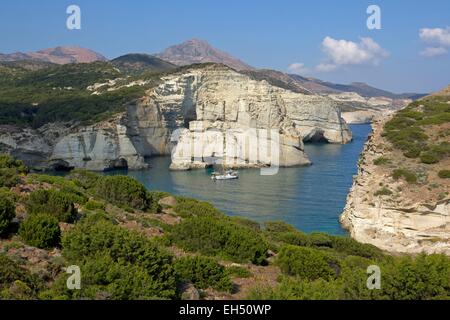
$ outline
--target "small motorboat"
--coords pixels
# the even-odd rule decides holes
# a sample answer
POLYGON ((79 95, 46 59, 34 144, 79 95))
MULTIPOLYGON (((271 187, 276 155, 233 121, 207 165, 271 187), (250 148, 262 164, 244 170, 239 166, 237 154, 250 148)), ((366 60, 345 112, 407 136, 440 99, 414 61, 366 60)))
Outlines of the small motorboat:
POLYGON ((213 180, 229 180, 238 179, 238 177, 239 179, 238 172, 230 170, 229 170, 222 174, 214 172, 212 173, 211 178, 213 180))

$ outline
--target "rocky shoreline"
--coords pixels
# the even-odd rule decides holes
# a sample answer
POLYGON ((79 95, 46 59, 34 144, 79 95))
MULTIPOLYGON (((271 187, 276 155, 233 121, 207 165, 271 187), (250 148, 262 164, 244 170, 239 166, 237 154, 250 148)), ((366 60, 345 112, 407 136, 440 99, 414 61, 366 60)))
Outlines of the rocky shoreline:
POLYGON ((394 180, 391 175, 382 168, 374 164, 375 160, 384 157, 392 152, 386 145, 387 143, 382 136, 384 123, 390 119, 388 118, 373 123, 373 133, 368 139, 358 165, 358 174, 354 179, 353 185, 348 196, 346 206, 340 220, 344 228, 349 230, 351 237, 360 242, 374 245, 389 252, 415 254, 423 252, 428 253, 440 253, 450 255, 450 200, 448 196, 444 199, 437 201, 418 196, 412 196, 406 188, 419 188, 406 186, 404 181, 394 180), (386 186, 395 191, 390 194, 381 195, 382 186, 386 186))
MULTIPOLYGON (((274 138, 280 151, 278 166, 289 166, 306 165, 310 163, 303 149, 303 141, 326 141, 332 143, 346 143, 352 140, 352 136, 336 102, 326 97, 297 93, 274 86, 265 81, 254 80, 223 65, 208 64, 189 67, 162 77, 158 85, 146 91, 145 95, 137 101, 129 104, 124 112, 117 114, 106 121, 89 126, 72 123, 52 123, 38 129, 5 126, 0 129, 0 150, 24 161, 29 167, 39 170, 81 168, 94 171, 101 171, 118 168, 141 169, 146 167, 146 159, 153 156, 173 154, 172 168, 184 170, 205 167, 208 158, 221 158, 236 167, 261 167, 273 165, 273 160, 266 156, 268 147, 274 138), (227 137, 226 149, 235 151, 225 156, 223 140, 227 137), (256 138, 256 143, 250 145, 245 142, 256 138), (277 137, 273 138, 268 132, 275 132, 277 137)), ((115 85, 114 81, 106 84, 94 84, 98 87, 115 85)), ((117 89, 113 86, 108 91, 117 89)), ((129 85, 140 85, 134 82, 129 85)))

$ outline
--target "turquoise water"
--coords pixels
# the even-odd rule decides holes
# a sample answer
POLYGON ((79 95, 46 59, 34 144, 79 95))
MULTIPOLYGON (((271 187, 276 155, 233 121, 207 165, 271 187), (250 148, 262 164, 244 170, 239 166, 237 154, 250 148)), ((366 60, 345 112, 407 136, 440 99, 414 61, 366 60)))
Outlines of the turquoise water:
POLYGON ((334 234, 345 234, 339 223, 338 219, 345 205, 347 194, 352 183, 353 176, 357 171, 357 162, 368 135, 371 131, 370 125, 352 125, 351 129, 354 136, 354 141, 346 145, 316 144, 309 144, 305 146, 306 151, 313 163, 311 167, 281 168, 276 176, 261 176, 258 169, 239 170, 239 180, 219 181, 211 181, 210 176, 210 170, 204 170, 181 172, 169 172, 170 157, 153 158, 150 163, 153 168, 143 171, 114 171, 106 174, 126 174, 135 178, 145 185, 148 189, 166 191, 174 194, 187 196, 208 201, 229 215, 242 216, 258 221, 282 220, 305 232, 319 231, 334 234))

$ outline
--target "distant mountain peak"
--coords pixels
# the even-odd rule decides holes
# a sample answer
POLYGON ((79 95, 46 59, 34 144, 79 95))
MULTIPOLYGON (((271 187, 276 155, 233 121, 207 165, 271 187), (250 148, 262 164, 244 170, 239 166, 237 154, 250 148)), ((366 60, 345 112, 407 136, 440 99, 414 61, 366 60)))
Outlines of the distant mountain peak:
POLYGON ((122 71, 129 73, 135 74, 139 74, 150 71, 155 72, 163 72, 175 69, 176 67, 175 65, 169 62, 163 60, 157 57, 143 53, 133 53, 124 55, 112 60, 111 63, 117 67, 122 71))
POLYGON ((34 52, 30 52, 26 53, 18 52, 10 54, 0 54, 0 61, 13 61, 28 60, 49 62, 57 64, 82 63, 88 63, 96 61, 106 61, 107 59, 102 55, 89 49, 78 47, 71 47, 57 46, 59 47, 45 49, 34 52))
POLYGON ((156 55, 159 58, 177 65, 187 65, 197 63, 204 63, 211 62, 224 64, 236 70, 252 70, 252 67, 227 53, 215 48, 206 41, 198 38, 194 38, 177 45, 172 46, 163 51, 163 52, 156 55))

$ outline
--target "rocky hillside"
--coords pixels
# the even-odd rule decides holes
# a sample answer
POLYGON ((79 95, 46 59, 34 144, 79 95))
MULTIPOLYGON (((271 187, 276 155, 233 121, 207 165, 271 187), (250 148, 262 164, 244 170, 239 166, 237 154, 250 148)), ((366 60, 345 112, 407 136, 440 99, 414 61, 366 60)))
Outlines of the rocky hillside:
POLYGON ((127 62, 127 67, 120 69, 116 61, 58 66, 31 72, 11 67, 4 69, 5 79, 0 84, 0 150, 25 161, 33 168, 85 168, 91 170, 103 170, 121 167, 138 169, 146 167, 145 159, 155 155, 169 155, 175 147, 173 169, 189 169, 206 165, 205 158, 220 155, 224 148, 210 141, 229 132, 231 147, 239 151, 233 157, 233 166, 261 167, 272 164, 266 159, 248 160, 256 149, 244 147, 242 139, 253 138, 256 129, 257 145, 266 145, 272 138, 263 135, 271 128, 280 134, 281 165, 297 165, 310 163, 303 151, 303 141, 323 140, 333 143, 345 143, 351 140, 351 134, 342 118, 335 102, 328 98, 298 93, 274 86, 265 81, 259 81, 235 71, 224 65, 210 64, 196 65, 159 73, 155 73, 153 64, 139 64, 139 68, 147 68, 147 72, 135 72, 135 67, 127 62), (186 148, 196 139, 197 153, 189 156, 186 148), (177 129, 179 140, 170 138, 177 129))
POLYGON ((177 67, 173 64, 168 62, 160 59, 154 56, 149 55, 145 54, 129 54, 116 58, 111 61, 118 69, 125 73, 138 75, 147 72, 163 72, 172 70, 177 67))
POLYGON ((41 50, 36 52, 32 52, 26 53, 19 52, 8 54, 0 54, 0 61, 16 61, 27 60, 48 62, 58 64, 81 63, 88 63, 98 61, 106 61, 107 59, 102 55, 91 50, 77 47, 58 47, 41 50))
POLYGON ((197 300, 265 299, 334 300, 388 299, 403 300, 448 299, 450 295, 450 258, 443 256, 393 257, 370 245, 359 243, 351 239, 319 233, 305 234, 282 222, 267 222, 263 225, 240 217, 228 217, 208 203, 160 192, 151 192, 134 179, 124 176, 103 176, 76 169, 64 177, 29 174, 21 162, 0 154, 0 300, 197 300), (367 285, 367 268, 371 265, 380 266, 383 276, 383 284, 380 290, 368 290, 367 285), (79 266, 81 288, 68 288, 67 284, 73 274, 67 273, 69 266, 79 266))
POLYGON ((198 63, 207 63, 209 62, 223 64, 228 66, 236 70, 249 70, 253 68, 240 60, 232 56, 231 55, 213 47, 205 41, 197 39, 192 39, 180 44, 169 47, 161 53, 157 54, 156 56, 164 60, 180 66, 198 63))
POLYGON ((347 205, 341 219, 344 226, 348 228, 354 238, 359 241, 373 244, 383 249, 394 252, 418 253, 424 251, 429 253, 436 252, 450 254, 450 117, 450 96, 447 88, 441 92, 414 102, 388 119, 374 124, 374 132, 367 143, 359 164, 359 171, 349 195, 347 205))

